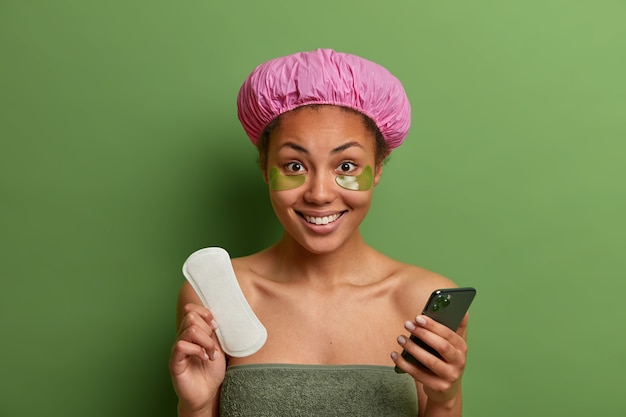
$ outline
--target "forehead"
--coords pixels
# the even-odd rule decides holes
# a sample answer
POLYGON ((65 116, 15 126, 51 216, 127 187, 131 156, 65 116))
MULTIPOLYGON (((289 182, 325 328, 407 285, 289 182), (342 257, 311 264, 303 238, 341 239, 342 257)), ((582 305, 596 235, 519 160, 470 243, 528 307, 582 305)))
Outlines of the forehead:
POLYGON ((356 143, 367 153, 375 153, 375 135, 366 125, 363 115, 355 111, 336 106, 326 105, 300 108, 282 115, 278 124, 270 136, 270 151, 276 151, 283 148, 284 143, 294 143, 314 152, 320 152, 325 153, 350 142, 356 143))

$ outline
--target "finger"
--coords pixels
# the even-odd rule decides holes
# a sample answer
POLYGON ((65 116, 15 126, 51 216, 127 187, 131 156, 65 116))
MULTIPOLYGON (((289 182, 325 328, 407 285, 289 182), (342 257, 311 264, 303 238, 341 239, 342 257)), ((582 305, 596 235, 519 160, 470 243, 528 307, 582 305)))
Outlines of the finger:
MULTIPOLYGON (((403 356, 404 352, 410 353, 407 349, 403 349, 403 355, 395 351, 391 352, 391 358, 395 365, 400 369, 414 378, 415 380, 422 381, 424 377, 429 371, 425 368, 418 366, 411 362, 403 356)), ((400 342, 398 343, 402 346, 400 342)))
POLYGON ((460 336, 431 319, 428 319, 418 316, 415 323, 408 321, 405 324, 405 328, 410 331, 413 336, 420 340, 416 343, 410 339, 406 341, 404 348, 411 353, 415 350, 415 354, 413 356, 435 373, 445 373, 447 370, 445 365, 450 364, 460 368, 464 365, 467 348, 466 343, 460 336), (433 331, 439 331, 444 334, 438 334, 433 331), (428 346, 419 346, 420 342, 428 346))
POLYGON ((193 303, 188 303, 183 307, 183 311, 185 315, 190 315, 188 314, 194 313, 198 315, 198 317, 202 318, 208 325, 214 329, 218 328, 218 325, 213 315, 209 309, 204 306, 193 303))
POLYGON ((427 369, 413 364, 407 360, 400 354, 395 351, 391 353, 391 358, 395 365, 409 375, 415 380, 420 382, 424 386, 433 386, 437 384, 441 379, 440 377, 431 372, 427 369))
POLYGON ((197 326, 203 331, 208 334, 212 334, 217 328, 217 324, 213 317, 212 313, 206 308, 200 305, 190 303, 183 306, 183 316, 179 323, 178 336, 179 336, 187 329, 193 326, 197 326))
POLYGON ((419 315, 413 324, 417 327, 415 335, 426 342, 422 337, 428 337, 432 334, 436 335, 446 340, 451 344, 458 347, 462 347, 465 343, 457 332, 452 330, 446 326, 427 316, 423 315, 419 315))
POLYGON ((208 323, 199 313, 192 311, 184 315, 180 323, 178 331, 179 336, 183 332, 190 327, 195 326, 199 328, 203 331, 208 334, 212 334, 216 329, 215 324, 217 324, 212 321, 208 323))
MULTIPOLYGON (((213 342, 207 350, 212 360, 215 353, 222 351, 221 346, 216 331, 218 326, 209 310, 201 306, 194 304, 189 304, 184 307, 184 310, 188 311, 183 317, 179 327, 178 338, 188 338, 189 332, 195 332, 204 333, 210 336, 213 340, 213 342)), ((206 336, 197 341, 206 347, 207 343, 206 336)))
POLYGON ((408 338, 400 335, 397 339, 398 344, 403 348, 406 353, 413 357, 413 358, 404 358, 409 364, 424 372, 432 372, 437 370, 438 364, 443 361, 436 355, 438 355, 437 351, 433 348, 429 346, 423 341, 419 339, 408 338), (413 362, 414 357, 417 363, 413 362))
POLYGON ((178 374, 183 373, 189 364, 188 360, 191 356, 203 361, 209 360, 209 356, 204 348, 196 344, 183 340, 179 340, 173 345, 172 352, 170 359, 170 368, 173 373, 178 374))
POLYGON ((421 365, 412 363, 410 359, 406 359, 401 356, 397 359, 397 366, 412 376, 415 380, 419 381, 425 385, 432 386, 442 383, 451 383, 459 379, 463 373, 464 365, 464 360, 459 363, 449 363, 438 357, 410 339, 404 338, 400 335, 398 342, 406 352, 412 355, 421 365))
POLYGON ((397 367, 401 369, 412 377, 416 381, 420 382, 425 389, 434 390, 438 392, 443 392, 449 389, 457 380, 453 377, 443 377, 432 372, 427 369, 417 366, 404 359, 401 355, 396 352, 392 352, 391 357, 397 367))
POLYGON ((215 334, 212 330, 206 331, 201 325, 192 324, 182 330, 177 339, 196 344, 205 349, 211 360, 214 359, 218 348, 218 343, 215 334))
POLYGON ((417 381, 419 381, 424 384, 440 379, 440 375, 442 372, 440 368, 441 364, 445 367, 449 366, 440 359, 417 344, 412 340, 403 336, 399 336, 397 341, 403 350, 403 355, 396 352, 392 352, 391 356, 397 367, 413 377, 417 381), (404 358, 407 353, 414 358, 404 358), (413 362, 417 359, 417 363, 413 362))

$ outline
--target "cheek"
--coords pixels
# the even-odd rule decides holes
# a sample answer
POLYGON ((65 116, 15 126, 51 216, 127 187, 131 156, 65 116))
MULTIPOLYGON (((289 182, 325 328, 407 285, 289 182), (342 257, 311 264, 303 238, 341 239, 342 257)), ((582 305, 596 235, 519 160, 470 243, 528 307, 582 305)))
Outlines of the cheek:
POLYGON ((368 209, 371 203, 373 194, 371 189, 367 191, 356 191, 341 189, 340 193, 342 199, 345 204, 355 210, 360 209, 368 209))
POLYGON ((284 211, 285 208, 290 207, 297 201, 299 192, 289 191, 275 191, 270 188, 269 193, 270 201, 276 213, 280 216, 280 212, 284 211))
POLYGON ((335 180, 338 185, 345 189, 355 191, 366 191, 371 189, 374 182, 373 171, 370 165, 366 165, 362 173, 356 176, 342 175, 337 176, 335 180))
POLYGON ((279 168, 275 166, 272 166, 269 172, 269 176, 268 183, 271 190, 275 191, 279 191, 292 190, 299 187, 305 183, 306 179, 305 175, 296 175, 286 176, 281 174, 279 168))

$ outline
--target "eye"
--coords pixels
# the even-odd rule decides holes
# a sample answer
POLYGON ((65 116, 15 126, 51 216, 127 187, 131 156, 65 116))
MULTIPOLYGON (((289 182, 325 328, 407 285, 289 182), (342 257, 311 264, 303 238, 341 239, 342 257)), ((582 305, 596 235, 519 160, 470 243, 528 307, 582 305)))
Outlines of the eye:
POLYGON ((298 162, 291 162, 285 165, 286 170, 290 173, 299 173, 304 171, 304 169, 303 165, 298 162))
POLYGON ((342 173, 349 173, 355 170, 356 169, 356 165, 354 163, 348 162, 343 162, 338 166, 338 170, 342 173))

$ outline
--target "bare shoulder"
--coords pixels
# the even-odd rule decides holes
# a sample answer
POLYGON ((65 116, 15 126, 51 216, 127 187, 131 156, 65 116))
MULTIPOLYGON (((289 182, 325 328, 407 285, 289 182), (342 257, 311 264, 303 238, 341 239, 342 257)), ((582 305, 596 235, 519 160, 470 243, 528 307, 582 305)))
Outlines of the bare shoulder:
POLYGON ((232 258, 231 260, 235 274, 240 285, 245 288, 252 284, 252 282, 258 280, 259 277, 266 277, 269 275, 268 271, 272 271, 279 262, 275 254, 266 249, 249 255, 232 258))
POLYGON ((419 287, 435 289, 442 288, 452 288, 457 286, 453 280, 440 274, 426 269, 419 266, 403 263, 398 263, 398 275, 406 285, 411 286, 419 286, 419 287))
POLYGON ((184 281, 180 288, 177 301, 176 314, 176 322, 178 327, 184 314, 184 309, 185 305, 190 304, 194 304, 203 305, 202 302, 191 285, 186 281, 184 281))
POLYGON ((415 265, 400 262, 396 262, 395 272, 392 276, 392 280, 394 284, 394 297, 400 306, 403 306, 409 314, 413 314, 422 307, 424 306, 432 292, 438 289, 447 288, 454 288, 458 286, 454 281, 440 274, 415 265))
POLYGON ((179 308, 183 308, 185 304, 192 303, 203 305, 199 297, 189 282, 185 280, 181 286, 179 291, 178 298, 178 304, 179 308))

